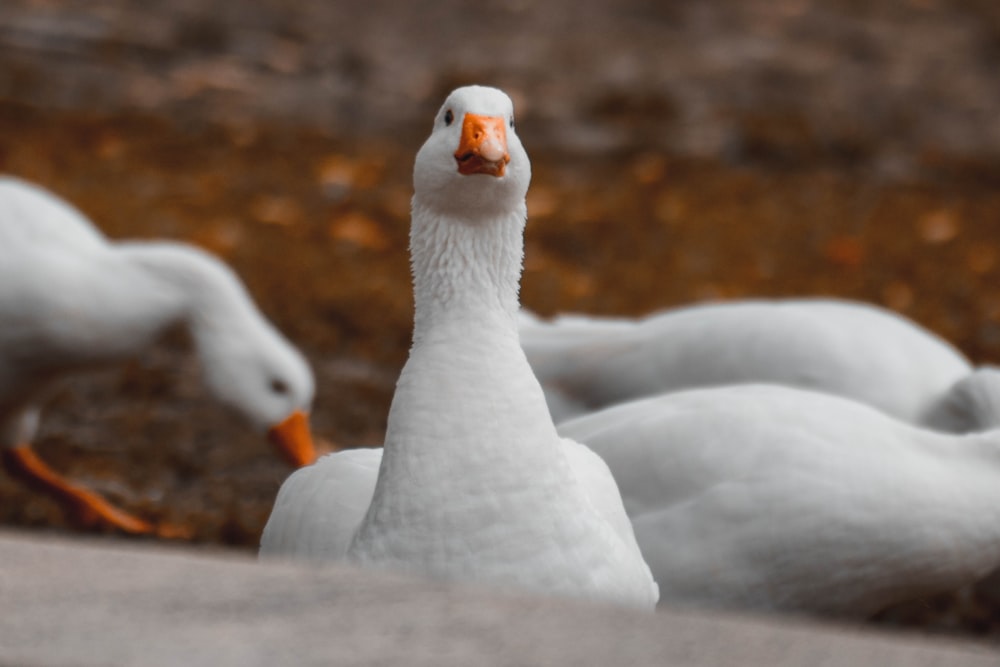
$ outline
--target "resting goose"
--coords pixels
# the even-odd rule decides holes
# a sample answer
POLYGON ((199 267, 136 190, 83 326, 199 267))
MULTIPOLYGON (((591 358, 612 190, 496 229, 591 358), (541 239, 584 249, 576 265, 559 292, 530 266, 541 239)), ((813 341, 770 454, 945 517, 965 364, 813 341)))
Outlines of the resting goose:
POLYGON ((655 606, 658 592, 636 545, 615 484, 604 463, 584 446, 560 439, 546 408, 543 394, 518 343, 517 315, 530 163, 513 127, 512 102, 498 89, 474 86, 454 90, 437 113, 431 135, 416 155, 410 243, 415 299, 413 343, 392 401, 383 451, 349 450, 332 454, 293 474, 281 488, 262 537, 260 555, 349 560, 361 565, 613 602, 647 608, 655 606))
POLYGON ((949 432, 968 432, 1000 427, 1000 371, 990 366, 973 369, 968 360, 948 342, 896 313, 866 303, 829 299, 793 299, 785 300, 753 300, 693 306, 663 311, 637 320, 565 316, 547 322, 521 311, 521 344, 546 393, 551 412, 556 422, 621 402, 681 389, 751 382, 777 383, 830 392, 869 404, 906 421, 949 432))
POLYGON ((303 356, 259 313, 237 277, 221 262, 193 247, 171 242, 110 242, 78 211, 49 192, 19 179, 0 177, 0 448, 5 468, 12 475, 53 496, 85 522, 106 524, 129 533, 170 532, 118 509, 97 494, 69 480, 46 465, 31 449, 45 397, 57 379, 80 370, 114 364, 143 353, 170 326, 183 323, 190 331, 210 389, 220 399, 265 431, 293 465, 305 465, 315 458, 307 417, 314 390, 313 376, 303 356))
POLYGON ((607 462, 619 486, 638 541, 666 600, 720 606, 866 616, 890 604, 955 589, 978 580, 1000 564, 1000 431, 955 435, 923 429, 895 419, 872 407, 829 394, 775 385, 750 384, 682 391, 617 405, 560 424, 559 433, 586 443, 607 462))

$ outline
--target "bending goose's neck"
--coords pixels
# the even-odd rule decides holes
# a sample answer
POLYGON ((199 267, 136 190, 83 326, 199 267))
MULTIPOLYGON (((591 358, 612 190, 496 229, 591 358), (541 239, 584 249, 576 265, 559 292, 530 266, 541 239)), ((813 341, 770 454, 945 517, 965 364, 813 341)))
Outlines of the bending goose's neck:
POLYGON ((204 252, 182 244, 159 242, 136 242, 118 244, 118 253, 130 266, 134 275, 145 287, 142 291, 136 290, 136 299, 145 302, 149 325, 148 338, 154 338, 171 325, 182 323, 189 329, 199 350, 214 343, 215 339, 222 339, 239 330, 256 330, 260 319, 250 299, 233 273, 220 262, 204 252))
POLYGON ((523 234, 526 218, 526 208, 523 202, 510 212, 471 220, 455 218, 426 206, 416 196, 414 200, 410 242, 415 301, 414 345, 430 332, 452 323, 468 328, 480 325, 492 329, 516 330, 516 318, 523 253, 523 234))

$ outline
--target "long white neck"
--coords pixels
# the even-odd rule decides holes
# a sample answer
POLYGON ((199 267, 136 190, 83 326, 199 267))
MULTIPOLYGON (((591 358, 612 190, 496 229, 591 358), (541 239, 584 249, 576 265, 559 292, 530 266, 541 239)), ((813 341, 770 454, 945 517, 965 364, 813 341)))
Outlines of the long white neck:
POLYGON ((495 481, 487 461, 497 456, 507 469, 520 468, 528 461, 552 458, 555 429, 547 415, 542 392, 520 348, 516 321, 525 211, 523 204, 506 216, 472 222, 449 219, 416 202, 414 206, 411 247, 415 300, 415 327, 410 357, 398 383, 387 427, 385 457, 388 469, 399 466, 403 479, 395 481, 393 487, 426 485, 453 466, 456 483, 466 483, 474 492, 472 478, 480 471, 495 481))
POLYGON ((506 332, 516 332, 516 317, 523 256, 523 234, 526 218, 526 208, 523 202, 512 212, 494 219, 466 220, 449 217, 425 206, 415 196, 410 239, 415 301, 414 346, 418 345, 425 335, 452 322, 465 326, 474 325, 478 318, 490 318, 486 326, 493 332, 498 326, 506 332))

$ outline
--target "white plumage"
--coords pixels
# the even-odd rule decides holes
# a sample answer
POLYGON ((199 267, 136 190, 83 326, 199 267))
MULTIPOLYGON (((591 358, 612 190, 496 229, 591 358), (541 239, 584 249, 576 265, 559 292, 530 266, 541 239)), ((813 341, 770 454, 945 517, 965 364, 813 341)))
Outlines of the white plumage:
POLYGON ((778 386, 753 384, 684 391, 626 403, 562 423, 559 433, 586 443, 607 462, 618 483, 639 544, 661 588, 662 600, 706 605, 866 616, 888 604, 955 589, 975 581, 1000 564, 1000 431, 955 435, 921 429, 894 419, 871 407, 828 394, 778 386))
POLYGON ((114 509, 93 493, 70 483, 42 464, 28 449, 38 427, 42 404, 54 381, 69 373, 122 361, 140 354, 171 325, 184 324, 191 333, 209 385, 214 394, 262 430, 268 430, 289 457, 300 465, 315 458, 305 416, 314 395, 313 375, 301 354, 260 314, 236 276, 222 262, 193 247, 171 242, 108 242, 84 216, 62 200, 36 186, 10 177, 0 179, 0 334, 0 444, 8 470, 40 486, 89 519, 98 518, 131 532, 149 532, 154 527, 114 509))
POLYGON ((518 343, 517 312, 526 209, 524 199, 530 177, 529 161, 513 128, 512 104, 505 94, 492 88, 468 87, 452 92, 436 117, 432 134, 416 155, 411 243, 415 298, 413 346, 395 392, 376 484, 373 475, 379 453, 348 451, 332 454, 293 475, 282 487, 262 538, 261 554, 330 559, 345 557, 363 565, 609 601, 649 608, 656 603, 656 587, 636 545, 615 484, 604 463, 585 447, 559 439, 547 410, 544 397, 518 343))
POLYGON ((547 322, 521 312, 521 344, 545 391, 555 422, 628 400, 689 388, 753 382, 768 382, 824 391, 867 403, 903 420, 950 432, 968 432, 1000 426, 1000 372, 992 367, 973 368, 967 359, 948 342, 896 313, 865 303, 828 299, 792 299, 784 300, 754 300, 701 305, 668 310, 637 319, 563 316, 547 322))

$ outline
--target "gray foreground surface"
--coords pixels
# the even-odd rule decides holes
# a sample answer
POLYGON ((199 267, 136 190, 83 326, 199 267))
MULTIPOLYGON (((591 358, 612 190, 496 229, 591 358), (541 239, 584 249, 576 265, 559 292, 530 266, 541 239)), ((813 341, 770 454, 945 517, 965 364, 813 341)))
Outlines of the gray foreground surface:
POLYGON ((999 665, 1000 657, 981 646, 866 633, 797 622, 666 612, 649 615, 611 608, 511 596, 336 567, 319 570, 283 564, 260 564, 246 557, 201 554, 143 546, 63 540, 0 532, 0 665, 36 666, 47 665, 496 665, 769 665, 869 665, 919 667, 927 665, 999 665))

